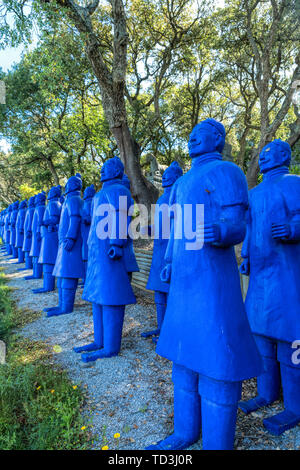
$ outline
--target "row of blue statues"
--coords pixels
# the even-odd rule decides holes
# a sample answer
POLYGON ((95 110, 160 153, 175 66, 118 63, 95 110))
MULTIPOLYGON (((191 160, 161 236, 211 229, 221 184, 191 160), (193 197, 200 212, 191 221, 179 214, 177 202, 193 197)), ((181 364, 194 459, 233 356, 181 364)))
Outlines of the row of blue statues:
MULTIPOLYGON (((264 420, 264 427, 277 436, 300 423, 300 358, 295 353, 295 344, 300 344, 300 177, 288 173, 292 152, 288 143, 278 140, 269 143, 261 152, 259 162, 264 181, 248 193, 245 175, 235 164, 221 160, 225 141, 225 127, 213 119, 205 119, 193 129, 189 142, 189 151, 192 162, 191 170, 184 174, 176 161, 164 172, 162 183, 165 191, 157 202, 155 216, 155 237, 152 263, 147 288, 154 291, 157 314, 157 330, 142 333, 143 337, 152 337, 157 343, 157 353, 173 362, 174 406, 174 434, 146 449, 153 450, 168 450, 185 449, 197 441, 202 433, 203 449, 233 449, 238 407, 247 414, 276 401, 283 387, 284 411, 264 420), (201 228, 205 241, 200 250, 187 250, 187 236, 175 237, 178 221, 169 211, 171 231, 167 240, 162 235, 162 213, 159 209, 165 203, 170 207, 203 204, 205 213, 201 228), (244 304, 234 246, 243 242, 241 273, 250 277, 249 290, 244 304), (241 402, 242 382, 257 376, 258 395, 249 401, 241 402)), ((132 215, 129 209, 132 205, 129 182, 120 159, 116 157, 105 162, 101 171, 102 189, 96 194, 93 186, 86 189, 81 200, 82 181, 79 174, 69 178, 62 203, 61 187, 53 187, 48 194, 48 205, 44 205, 47 196, 43 193, 20 203, 15 202, 2 212, 0 218, 1 235, 8 253, 20 263, 25 262, 25 269, 33 268, 33 279, 43 278, 43 288, 34 292, 39 293, 54 290, 56 277, 59 294, 59 306, 46 309, 48 317, 72 312, 78 280, 84 279, 83 299, 93 304, 94 343, 74 348, 84 362, 118 355, 121 345, 125 306, 136 302, 131 285, 131 274, 138 270, 129 229, 122 238, 117 225, 109 238, 100 238, 97 230, 106 217, 100 207, 110 206, 126 218, 128 230, 132 215)))

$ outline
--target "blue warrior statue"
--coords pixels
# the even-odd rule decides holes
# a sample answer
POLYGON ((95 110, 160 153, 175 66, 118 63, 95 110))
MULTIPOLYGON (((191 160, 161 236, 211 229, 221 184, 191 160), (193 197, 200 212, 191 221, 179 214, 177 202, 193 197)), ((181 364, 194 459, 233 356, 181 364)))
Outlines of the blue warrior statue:
MULTIPOLYGON (((123 253, 125 265, 129 276, 131 282, 133 272, 139 272, 139 267, 137 263, 134 251, 133 245, 133 241, 128 232, 128 237, 126 241, 123 249, 123 253)), ((130 207, 127 218, 128 224, 128 230, 132 220, 132 214, 134 206, 134 201, 131 197, 130 207)), ((124 174, 121 182, 130 192, 131 186, 130 181, 127 175, 124 174)))
POLYGON ((234 163, 222 161, 222 152, 225 142, 225 130, 223 125, 213 119, 208 119, 195 126, 190 136, 189 149, 192 165, 191 170, 177 181, 170 197, 170 205, 177 204, 177 211, 165 257, 167 264, 162 273, 162 280, 171 281, 166 313, 157 347, 157 353, 173 362, 174 406, 174 433, 156 445, 150 446, 148 450, 168 450, 185 449, 198 440, 202 429, 203 450, 231 450, 234 444, 237 411, 242 389, 242 381, 257 376, 261 371, 261 361, 251 333, 242 298, 238 268, 233 247, 244 239, 246 231, 245 217, 248 204, 248 193, 246 180, 242 171, 234 163), (205 211, 203 222, 200 209, 198 216, 196 210, 199 204, 205 211), (179 217, 181 211, 185 218, 179 217))
POLYGON ((45 310, 48 317, 57 316, 73 312, 75 297, 79 279, 84 277, 84 265, 82 259, 82 240, 81 231, 82 201, 81 196, 82 182, 80 173, 75 175, 68 180, 65 190, 65 200, 62 209, 58 232, 59 246, 55 266, 52 274, 58 278, 59 306, 45 310))
POLYGON ((41 234, 43 223, 43 218, 45 210, 46 195, 44 191, 36 195, 35 200, 35 208, 33 216, 32 223, 31 231, 32 233, 31 246, 29 254, 32 258, 33 268, 33 275, 24 277, 25 280, 38 279, 42 279, 42 265, 38 263, 39 256, 40 252, 42 238, 41 234))
POLYGON ((15 245, 16 239, 16 222, 18 214, 19 205, 19 201, 15 201, 13 204, 12 208, 12 212, 10 221, 11 229, 10 243, 12 248, 12 259, 18 258, 18 251, 15 245))
POLYGON ((16 239, 15 246, 18 251, 18 260, 17 264, 25 263, 24 262, 24 252, 22 248, 23 247, 24 237, 24 227, 25 219, 27 208, 27 200, 23 200, 20 204, 18 213, 16 221, 16 239))
POLYGON ((117 156, 105 162, 101 170, 101 180, 103 184, 102 190, 96 194, 93 200, 92 220, 88 243, 89 253, 88 266, 83 299, 93 303, 94 340, 92 344, 74 349, 76 353, 85 352, 82 356, 83 362, 90 362, 99 359, 118 355, 120 350, 125 309, 125 305, 135 303, 135 298, 131 286, 124 260, 124 247, 126 243, 128 234, 128 212, 131 202, 131 196, 129 191, 122 183, 124 168, 123 164, 117 156))
POLYGON ((22 249, 25 255, 25 268, 19 270, 27 270, 33 268, 32 257, 30 256, 30 252, 32 240, 32 224, 36 201, 36 195, 29 198, 27 211, 26 212, 24 226, 24 236, 23 245, 22 249))
POLYGON ((4 250, 7 254, 7 226, 8 210, 8 206, 5 210, 4 216, 3 219, 3 239, 5 246, 4 250))
POLYGON ((51 188, 48 194, 48 203, 44 212, 42 232, 42 240, 39 258, 38 262, 43 266, 43 288, 33 290, 35 294, 50 292, 55 289, 55 276, 52 274, 56 260, 58 248, 58 227, 60 219, 61 209, 60 197, 61 195, 61 187, 59 185, 51 188))
POLYGON ((11 223, 12 209, 12 205, 13 204, 9 205, 5 222, 6 238, 7 250, 7 254, 10 255, 12 254, 12 248, 10 240, 11 238, 11 223))
POLYGON ((84 282, 86 275, 87 266, 88 258, 88 245, 87 243, 90 229, 91 221, 92 200, 96 192, 93 184, 85 189, 83 198, 84 200, 82 216, 81 232, 82 236, 82 257, 84 265, 85 271, 84 282))
POLYGON ((258 396, 250 401, 240 403, 240 408, 247 414, 272 403, 279 398, 282 384, 285 410, 281 413, 264 420, 264 425, 271 433, 278 435, 300 423, 300 361, 297 360, 294 342, 300 339, 300 324, 299 320, 300 304, 300 177, 288 174, 291 157, 291 149, 288 143, 280 140, 274 140, 263 149, 260 155, 259 165, 263 176, 263 182, 250 191, 250 204, 248 218, 247 235, 243 246, 242 255, 244 262, 241 267, 241 273, 251 276, 246 301, 246 309, 251 328, 263 360, 264 372, 257 380, 258 396))
POLYGON ((164 194, 157 200, 155 211, 155 221, 154 225, 155 233, 152 262, 148 282, 146 288, 155 292, 155 299, 157 318, 157 329, 150 331, 144 332, 141 336, 146 338, 151 336, 155 337, 152 340, 156 343, 158 339, 166 310, 168 293, 169 291, 169 284, 161 281, 160 274, 165 265, 164 259, 169 237, 168 230, 170 226, 169 209, 169 200, 172 187, 179 177, 183 176, 183 171, 177 162, 173 162, 168 169, 165 170, 162 179, 162 186, 164 189, 164 194), (166 233, 163 233, 164 229, 166 233))

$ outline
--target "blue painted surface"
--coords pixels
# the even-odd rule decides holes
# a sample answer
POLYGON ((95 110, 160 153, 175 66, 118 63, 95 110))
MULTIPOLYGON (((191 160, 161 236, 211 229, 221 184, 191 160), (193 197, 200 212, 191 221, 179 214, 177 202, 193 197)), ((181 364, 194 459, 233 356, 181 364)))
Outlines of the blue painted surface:
POLYGON ((262 150, 259 162, 261 171, 264 175, 262 183, 250 191, 250 205, 248 213, 247 234, 242 251, 243 262, 240 272, 250 276, 249 288, 245 304, 251 328, 255 336, 264 363, 264 372, 258 379, 258 396, 251 400, 240 404, 240 408, 247 414, 271 403, 279 397, 280 382, 283 388, 285 413, 266 419, 264 423, 268 430, 274 434, 278 435, 300 422, 300 366, 292 362, 293 352, 292 343, 300 338, 300 325, 299 321, 300 303, 300 177, 289 173, 291 154, 289 144, 278 139, 269 144, 262 150))
MULTIPOLYGON (((166 254, 168 265, 163 274, 166 280, 170 279, 170 288, 166 313, 157 347, 158 354, 171 360, 182 372, 178 380, 174 379, 174 434, 159 444, 150 448, 183 449, 199 438, 197 433, 190 436, 188 426, 180 427, 184 423, 194 423, 195 414, 199 414, 199 400, 196 395, 195 383, 198 383, 198 394, 203 399, 202 410, 202 433, 204 449, 232 449, 238 403, 242 380, 257 376, 261 371, 261 360, 248 323, 242 297, 238 269, 233 246, 244 240, 246 228, 245 220, 248 203, 248 192, 245 176, 237 166, 229 162, 223 162, 221 154, 225 140, 225 130, 222 124, 209 118, 197 125, 191 133, 189 144, 190 155, 193 160, 191 170, 179 179, 171 193, 170 204, 178 203, 183 210, 185 204, 204 204, 205 209, 203 230, 205 242, 202 250, 188 251, 186 243, 192 242, 184 236, 180 239, 174 238, 174 224, 166 254), (190 391, 191 376, 194 385, 190 391)), ((194 221, 193 230, 198 224, 194 221)), ((197 422, 194 427, 199 429, 197 422)))
POLYGON ((16 221, 16 240, 15 245, 18 249, 23 247, 24 235, 24 227, 27 208, 27 200, 23 200, 20 204, 18 213, 16 221))
POLYGON ((98 359, 117 355, 120 351, 125 308, 125 305, 135 303, 136 301, 130 282, 124 259, 124 247, 126 243, 128 225, 127 220, 128 209, 131 204, 131 196, 129 190, 122 182, 124 167, 120 159, 116 157, 105 162, 101 171, 102 190, 94 196, 92 207, 92 219, 88 243, 89 255, 86 279, 82 298, 93 303, 94 321, 94 341, 91 345, 75 348, 75 352, 84 352, 81 359, 85 362, 91 362, 98 359), (113 223, 112 231, 106 238, 100 237, 99 228, 107 216, 107 212, 101 210, 101 206, 105 204, 112 217, 113 223), (119 215, 122 216, 123 223, 122 232, 125 228, 125 237, 120 237, 119 215), (120 205, 119 197, 123 197, 123 206, 120 205))
MULTIPOLYGON (((133 242, 132 238, 128 237, 125 243, 123 250, 123 255, 126 268, 128 273, 139 272, 139 267, 137 263, 133 246, 133 242)), ((132 220, 132 216, 134 207, 134 201, 131 197, 131 202, 129 207, 131 208, 128 215, 128 228, 129 228, 132 220)), ((130 180, 125 173, 121 181, 124 186, 130 191, 130 180)))
POLYGON ((23 247, 22 247, 24 252, 30 252, 32 239, 32 224, 34 212, 35 208, 36 196, 34 196, 29 199, 28 203, 28 207, 26 212, 24 226, 24 236, 23 247))
MULTIPOLYGON (((162 281, 160 275, 166 264, 165 255, 168 244, 168 227, 171 227, 171 223, 169 205, 170 196, 172 188, 175 183, 183 174, 182 170, 177 162, 173 162, 168 169, 165 170, 162 179, 162 186, 164 189, 164 193, 157 201, 155 210, 154 233, 155 238, 154 241, 152 262, 148 280, 146 287, 147 289, 155 291, 155 298, 157 318, 157 329, 141 333, 142 337, 159 336, 164 318, 167 304, 167 295, 169 291, 169 284, 162 281), (165 223, 165 229, 163 226, 165 223)), ((153 338, 154 342, 157 342, 157 338, 153 338)))
POLYGON ((92 212, 92 201, 94 196, 96 192, 93 184, 84 190, 84 194, 84 198, 83 196, 84 201, 82 213, 82 222, 81 226, 82 242, 82 257, 83 261, 88 261, 88 245, 87 243, 90 229, 92 212))
POLYGON ((41 232, 43 224, 43 218, 46 206, 45 205, 46 199, 46 195, 43 191, 36 196, 35 204, 35 208, 32 221, 32 225, 31 229, 32 235, 32 239, 30 251, 30 256, 34 257, 38 259, 40 253, 41 243, 42 237, 41 232))

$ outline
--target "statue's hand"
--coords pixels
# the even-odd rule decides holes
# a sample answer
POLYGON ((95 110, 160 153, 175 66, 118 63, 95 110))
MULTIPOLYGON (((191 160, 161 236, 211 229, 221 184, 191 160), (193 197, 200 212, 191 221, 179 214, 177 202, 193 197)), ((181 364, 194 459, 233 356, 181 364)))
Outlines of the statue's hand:
POLYGON ((91 217, 85 216, 83 219, 83 223, 86 225, 90 225, 91 223, 91 217))
POLYGON ((36 234, 37 241, 40 242, 42 238, 41 234, 42 233, 38 232, 36 234))
POLYGON ((30 239, 31 237, 32 239, 32 232, 30 231, 28 231, 26 235, 26 238, 30 239))
POLYGON ((291 234, 291 229, 289 224, 288 223, 284 224, 277 224, 273 223, 272 226, 272 237, 277 240, 283 239, 284 240, 288 240, 291 234))
POLYGON ((172 270, 172 266, 171 264, 167 264, 163 269, 161 272, 160 277, 162 282, 169 283, 170 283, 171 279, 172 270))
POLYGON ((118 260, 122 258, 123 254, 123 249, 121 247, 117 246, 113 246, 109 249, 108 256, 113 260, 118 260))
POLYGON ((221 242, 221 232, 219 224, 215 224, 211 223, 213 224, 204 224, 204 232, 203 234, 204 238, 204 242, 209 244, 221 242))
POLYGON ((250 274, 250 263, 248 258, 245 258, 243 262, 240 267, 240 273, 244 275, 249 276, 250 274))
POLYGON ((56 229, 55 225, 53 225, 49 224, 47 229, 48 233, 51 233, 56 231, 56 229))
POLYGON ((69 252, 72 251, 73 248, 75 244, 75 241, 74 240, 70 238, 66 238, 64 241, 64 249, 69 252))

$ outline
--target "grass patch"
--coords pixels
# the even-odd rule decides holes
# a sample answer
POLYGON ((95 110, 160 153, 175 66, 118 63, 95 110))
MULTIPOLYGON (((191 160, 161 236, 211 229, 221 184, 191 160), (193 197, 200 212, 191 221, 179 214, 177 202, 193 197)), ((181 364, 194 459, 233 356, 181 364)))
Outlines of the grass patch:
POLYGON ((26 315, 17 309, 10 297, 10 289, 7 285, 4 274, 0 272, 0 339, 6 343, 7 349, 7 364, 0 366, 0 450, 53 450, 90 449, 92 437, 87 419, 82 418, 82 410, 85 399, 83 392, 77 385, 72 384, 66 373, 52 363, 52 355, 49 347, 43 343, 29 340, 18 336, 16 328, 22 326, 35 318, 35 313, 26 315))

